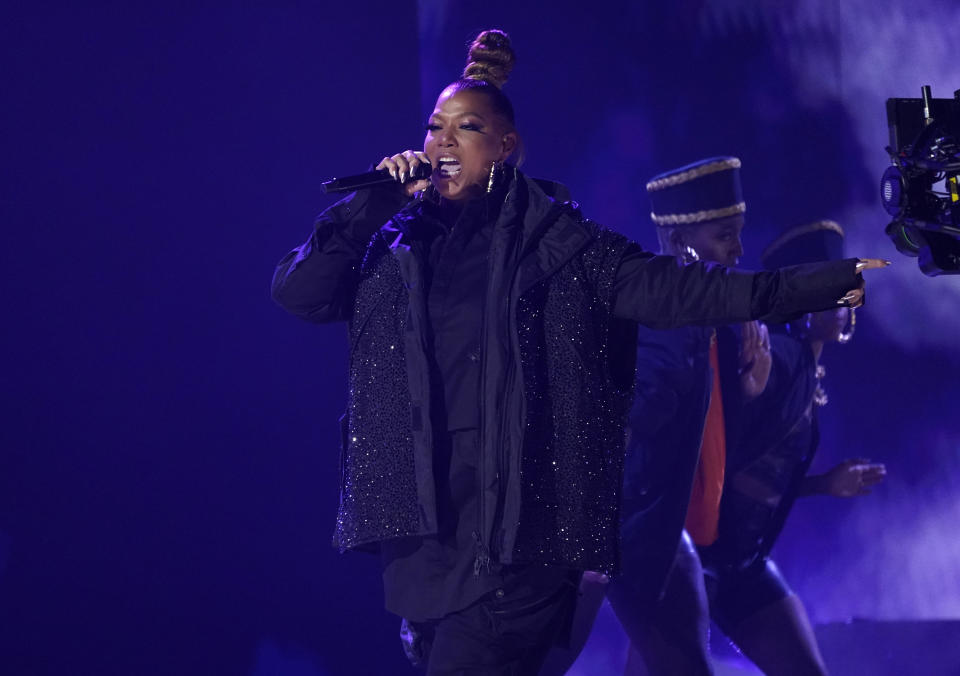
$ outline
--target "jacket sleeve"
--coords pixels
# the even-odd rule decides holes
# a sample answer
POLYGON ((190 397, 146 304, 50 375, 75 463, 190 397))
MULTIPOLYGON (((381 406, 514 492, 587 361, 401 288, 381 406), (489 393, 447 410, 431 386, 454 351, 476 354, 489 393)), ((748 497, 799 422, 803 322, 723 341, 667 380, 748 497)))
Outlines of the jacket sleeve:
POLYGON ((736 271, 719 265, 700 262, 682 265, 675 257, 649 254, 636 245, 630 245, 620 260, 614 284, 614 315, 658 329, 690 325, 720 325, 757 319, 772 323, 781 323, 805 313, 837 308, 839 299, 849 291, 862 286, 863 280, 856 271, 856 259, 792 266, 773 271, 751 272, 736 271))
POLYGON ((319 323, 347 319, 350 314, 364 252, 374 233, 410 200, 400 191, 380 188, 363 190, 353 193, 325 210, 316 220, 313 233, 305 243, 289 252, 277 265, 272 281, 272 297, 285 310, 306 320, 319 323))

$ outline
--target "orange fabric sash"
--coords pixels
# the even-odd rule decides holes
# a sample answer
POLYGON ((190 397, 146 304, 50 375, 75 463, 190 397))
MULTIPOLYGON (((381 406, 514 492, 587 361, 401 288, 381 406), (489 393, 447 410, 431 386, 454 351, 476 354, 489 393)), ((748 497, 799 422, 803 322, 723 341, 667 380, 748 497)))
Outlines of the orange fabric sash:
POLYGON ((720 502, 723 488, 726 450, 724 416, 719 371, 718 346, 715 333, 711 339, 709 359, 713 374, 711 397, 706 416, 698 466, 693 485, 685 526, 694 542, 700 546, 710 545, 717 539, 720 502))

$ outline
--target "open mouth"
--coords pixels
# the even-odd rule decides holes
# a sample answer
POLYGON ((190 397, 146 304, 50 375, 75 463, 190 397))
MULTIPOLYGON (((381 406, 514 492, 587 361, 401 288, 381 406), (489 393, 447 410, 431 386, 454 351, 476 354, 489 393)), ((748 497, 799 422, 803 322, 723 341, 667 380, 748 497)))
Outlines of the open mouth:
POLYGON ((453 178, 457 176, 461 173, 461 165, 459 160, 451 156, 443 156, 437 159, 437 172, 441 178, 453 178))

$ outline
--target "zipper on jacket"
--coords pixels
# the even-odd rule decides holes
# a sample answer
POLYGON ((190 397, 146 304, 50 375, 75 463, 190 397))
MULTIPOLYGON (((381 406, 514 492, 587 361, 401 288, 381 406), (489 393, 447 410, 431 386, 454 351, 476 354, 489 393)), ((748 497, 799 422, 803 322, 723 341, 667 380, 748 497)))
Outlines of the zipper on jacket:
MULTIPOLYGON (((497 413, 498 430, 497 439, 497 493, 496 510, 489 528, 489 543, 484 543, 482 537, 477 539, 477 555, 474 568, 475 574, 479 575, 480 566, 485 566, 489 571, 490 559, 490 552, 495 550, 494 543, 498 543, 496 551, 499 560, 503 543, 501 528, 504 515, 508 480, 508 469, 505 456, 507 447, 504 408, 507 403, 505 397, 500 403, 497 413)), ((522 239, 514 244, 519 248, 506 289, 505 312, 503 318, 504 329, 502 338, 506 341, 508 363, 505 374, 504 382, 505 390, 510 388, 520 354, 514 354, 512 347, 516 333, 513 314, 512 296, 519 272, 522 260, 535 244, 541 234, 555 222, 566 207, 566 203, 555 203, 544 218, 533 231, 534 235, 525 244, 522 239)), ((480 532, 484 533, 485 515, 485 506, 481 499, 480 520, 480 532)), ((520 447, 516 451, 522 455, 525 421, 521 421, 521 434, 520 447)), ((483 418, 483 397, 481 397, 481 421, 483 418)), ((486 313, 484 313, 483 330, 486 331, 486 313)), ((480 461, 479 465, 481 469, 481 479, 484 462, 480 461)), ((483 437, 481 437, 481 453, 483 446, 483 437)))
MULTIPOLYGON (((503 544, 503 538, 499 535, 506 505, 506 488, 508 481, 508 469, 506 460, 507 436, 505 418, 506 396, 501 400, 497 415, 498 426, 497 445, 497 495, 496 510, 491 524, 488 551, 494 551, 494 543, 499 543, 496 552, 498 559, 503 552, 499 551, 503 544)), ((515 333, 512 318, 512 296, 520 266, 519 255, 508 282, 503 321, 504 331, 502 336, 506 343, 508 364, 505 372, 504 385, 505 393, 510 388, 519 355, 513 353, 512 346, 515 333)), ((517 451, 522 455, 522 447, 517 451)))
MULTIPOLYGON (((515 320, 515 309, 512 302, 514 288, 517 282, 522 260, 534 249, 543 233, 556 223, 562 213, 567 207, 567 203, 556 202, 532 232, 528 242, 518 242, 519 251, 517 255, 507 288, 505 307, 505 313, 503 317, 504 333, 503 337, 508 347, 508 361, 504 382, 506 388, 510 388, 521 355, 512 349, 518 330, 515 320)), ((504 541, 502 524, 506 508, 507 486, 509 482, 509 469, 507 459, 507 442, 508 432, 504 422, 507 418, 504 408, 508 402, 504 399, 498 412, 499 429, 497 455, 498 476, 497 493, 497 509, 492 523, 490 548, 500 556, 504 541)), ((526 428, 526 420, 521 420, 519 445, 517 449, 522 464, 526 428)), ((519 396, 522 400, 526 395, 522 389, 514 396, 519 396)))
POLYGON ((480 419, 478 443, 479 460, 477 464, 478 513, 477 518, 477 530, 473 532, 475 543, 474 577, 479 577, 481 570, 489 571, 490 567, 489 549, 484 542, 484 526, 486 522, 485 475, 485 465, 483 453, 486 436, 486 422, 485 407, 487 371, 486 364, 488 351, 486 346, 487 314, 486 308, 487 300, 485 296, 481 318, 480 379, 479 415, 480 419))
MULTIPOLYGON (((498 521, 502 517, 501 512, 505 493, 503 465, 503 431, 502 400, 498 407, 496 419, 498 423, 496 475, 497 487, 497 503, 492 523, 488 523, 485 494, 486 488, 486 478, 484 451, 486 444, 487 427, 485 402, 487 389, 487 367, 488 351, 487 346, 488 314, 486 310, 489 298, 485 298, 483 315, 481 319, 481 386, 480 409, 480 460, 478 464, 478 486, 479 492, 478 531, 474 533, 476 549, 474 564, 474 575, 478 577, 482 569, 490 572, 492 544, 496 536, 495 532, 498 521)), ((511 274, 507 290, 507 318, 509 318, 510 295, 519 265, 517 261, 511 274)), ((509 345, 510 329, 507 325, 505 332, 509 345)), ((512 375, 512 359, 506 375, 512 375)), ((494 226, 494 238, 496 235, 496 226, 494 226)), ((520 246, 519 241, 513 246, 520 246)))
MULTIPOLYGON (((487 319, 486 307, 489 299, 485 299, 481 330, 482 342, 481 358, 480 437, 479 441, 481 457, 478 466, 479 501, 478 518, 478 532, 474 532, 476 548, 474 574, 478 576, 482 569, 489 571, 494 542, 499 543, 498 550, 503 544, 503 537, 498 531, 504 515, 505 507, 507 478, 506 447, 506 428, 504 421, 505 398, 501 401, 497 411, 498 432, 497 436, 496 463, 497 498, 494 516, 488 529, 484 491, 486 487, 483 452, 486 445, 486 409, 485 404, 487 347, 486 343, 487 319)), ((529 241, 523 243, 522 230, 514 244, 518 248, 506 289, 505 313, 503 317, 503 335, 498 337, 506 340, 508 363, 505 374, 504 385, 507 390, 510 386, 520 354, 513 354, 512 346, 516 334, 512 314, 512 295, 520 268, 520 262, 535 244, 541 234, 555 222, 566 207, 566 203, 555 203, 534 230, 529 241)), ((525 421, 521 421, 521 436, 524 431, 525 421)), ((523 454, 522 441, 517 453, 523 454)), ((498 558, 503 552, 496 551, 498 558)))
POLYGON ((479 577, 480 573, 484 570, 490 572, 490 557, 489 550, 483 541, 482 537, 478 531, 474 531, 473 534, 475 542, 475 548, 476 552, 474 562, 473 572, 475 577, 479 577))
MULTIPOLYGON (((503 553, 499 550, 503 545, 503 538, 500 532, 505 508, 507 476, 505 469, 507 464, 505 459, 506 437, 506 428, 503 421, 502 409, 499 418, 500 424, 497 454, 497 461, 498 473, 496 511, 492 522, 490 550, 495 548, 498 556, 503 553), (493 547, 496 542, 496 548, 493 547)), ((508 383, 513 374, 513 363, 511 359, 511 363, 507 370, 508 383)))

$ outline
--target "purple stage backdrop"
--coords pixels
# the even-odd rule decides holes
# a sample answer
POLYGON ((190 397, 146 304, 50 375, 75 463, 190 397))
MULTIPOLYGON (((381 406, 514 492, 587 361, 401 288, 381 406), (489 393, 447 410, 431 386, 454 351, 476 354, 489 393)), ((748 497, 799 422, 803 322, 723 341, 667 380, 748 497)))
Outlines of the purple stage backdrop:
MULTIPOLYGON (((383 611, 377 559, 364 554, 339 555, 329 546, 337 495, 337 418, 345 402, 345 327, 301 324, 271 304, 268 287, 275 261, 309 234, 312 216, 330 203, 318 184, 333 175, 360 172, 384 155, 422 145, 422 125, 439 90, 461 72, 468 41, 482 28, 499 27, 511 33, 519 60, 508 88, 527 151, 526 172, 567 183, 589 217, 655 246, 644 185, 650 175, 712 154, 742 157, 747 216, 745 268, 782 228, 828 217, 845 225, 850 255, 893 258, 894 267, 872 276, 854 342, 825 350, 827 405, 815 471, 852 456, 886 462, 889 478, 871 495, 856 499, 808 498, 799 502, 773 555, 821 629, 828 661, 849 627, 866 626, 885 648, 925 626, 944 649, 924 673, 956 673, 957 623, 901 624, 960 618, 960 415, 960 277, 926 278, 885 239, 878 178, 887 165, 884 99, 918 95, 923 83, 947 98, 960 84, 952 59, 958 26, 952 0, 873 2, 708 0, 526 4, 502 0, 347 3, 8 3, 0 13, 4 101, 0 109, 0 252, 8 318, 2 336, 0 456, 0 674, 232 674, 269 675, 412 674, 397 640, 398 620, 383 611)), ((623 663, 625 640, 606 608, 574 674, 616 673, 623 663)), ((858 670, 834 660, 834 673, 886 673, 858 670)))

